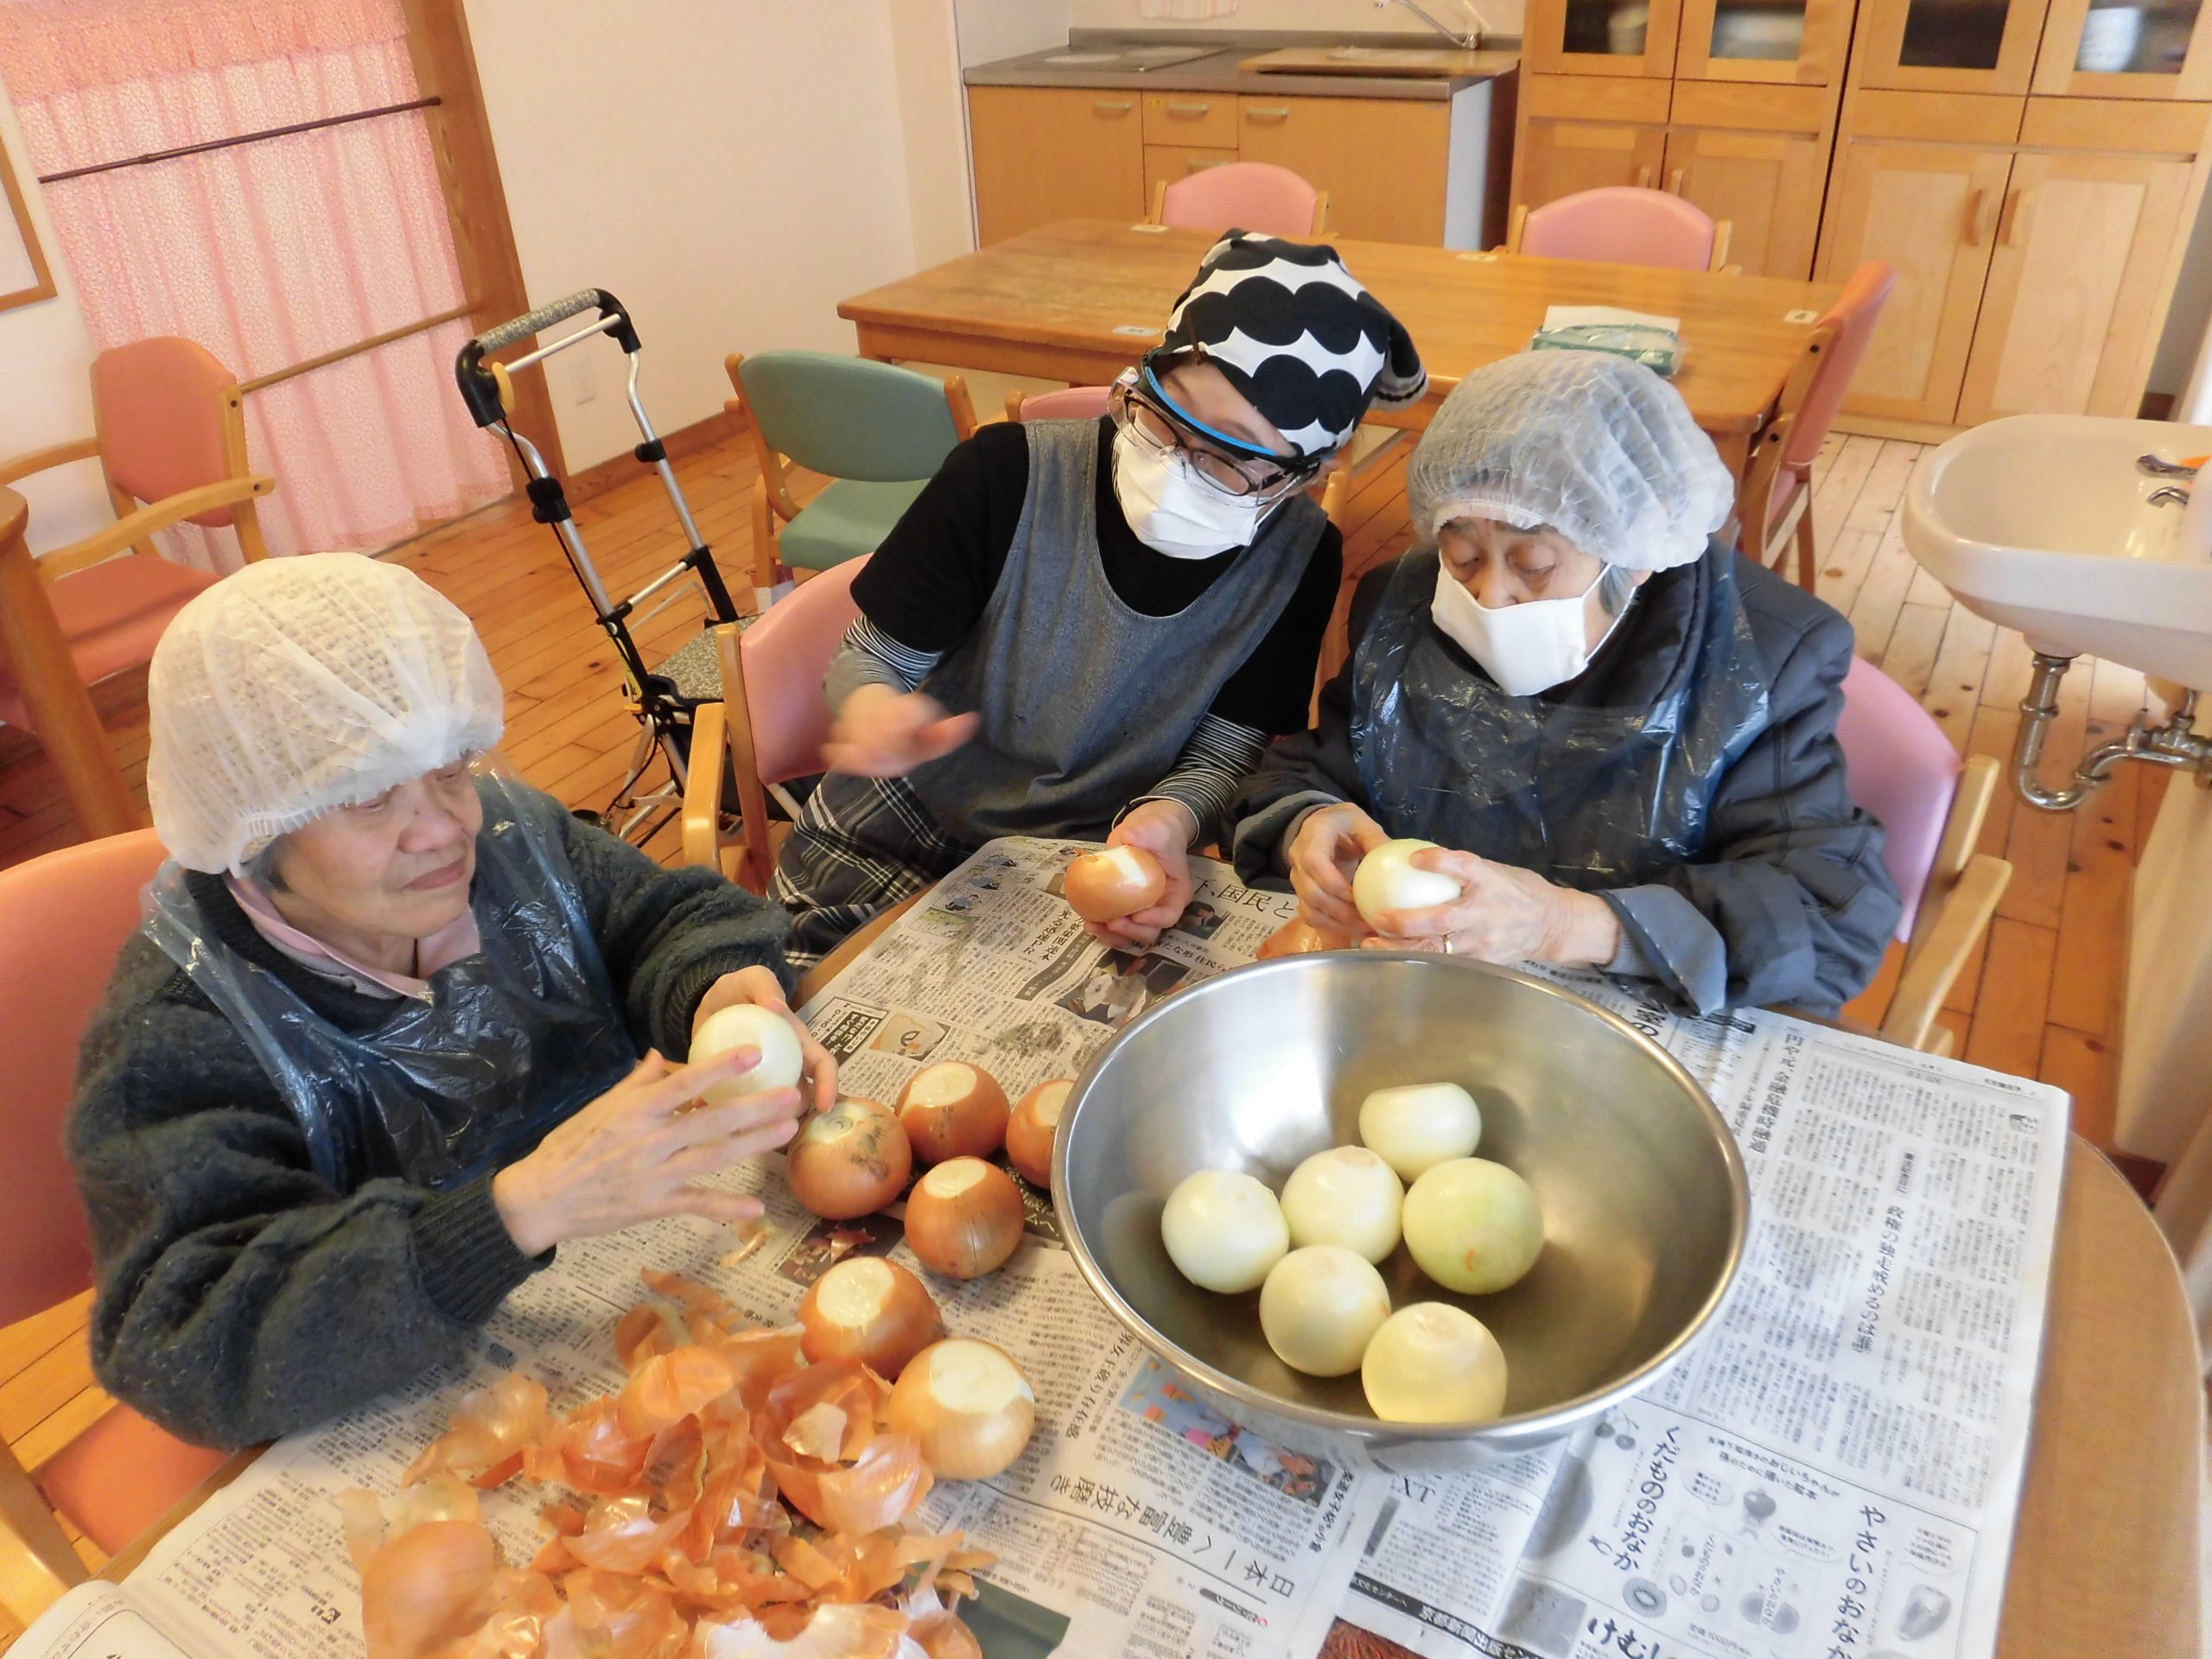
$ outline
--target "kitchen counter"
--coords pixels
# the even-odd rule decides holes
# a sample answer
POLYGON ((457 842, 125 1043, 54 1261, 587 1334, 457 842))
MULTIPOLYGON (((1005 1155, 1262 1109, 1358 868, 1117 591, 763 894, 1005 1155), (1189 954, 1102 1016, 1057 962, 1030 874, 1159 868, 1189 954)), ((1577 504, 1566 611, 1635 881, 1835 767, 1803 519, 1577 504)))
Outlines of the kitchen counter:
POLYGON ((1068 45, 971 67, 963 76, 969 86, 1024 86, 1446 101, 1464 89, 1507 75, 1519 67, 1519 39, 1503 36, 1497 47, 1465 55, 1471 73, 1428 77, 1378 74, 1253 73, 1239 67, 1246 60, 1280 48, 1354 43, 1404 48, 1445 45, 1443 41, 1414 35, 1326 37, 1285 33, 1227 32, 1201 39, 1119 31, 1103 36, 1075 30, 1068 45), (1178 43, 1205 54, 1187 60, 1139 70, 1112 62, 1052 61, 1133 41, 1152 46, 1178 43))

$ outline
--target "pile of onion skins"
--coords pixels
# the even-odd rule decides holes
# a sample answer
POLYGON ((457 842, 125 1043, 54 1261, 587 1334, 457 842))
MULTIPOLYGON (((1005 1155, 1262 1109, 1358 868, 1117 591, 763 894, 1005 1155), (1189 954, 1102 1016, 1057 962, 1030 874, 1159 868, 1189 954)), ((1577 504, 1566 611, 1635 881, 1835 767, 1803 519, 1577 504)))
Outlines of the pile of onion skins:
POLYGON ((887 1425, 893 1385, 855 1358, 805 1362, 801 1328, 746 1327, 724 1298, 679 1275, 646 1272, 645 1282, 669 1302, 639 1305, 621 1319, 615 1339, 628 1379, 620 1391, 556 1416, 542 1386, 518 1373, 464 1396, 449 1432, 425 1449, 388 1503, 359 1489, 339 1495, 350 1549, 361 1572, 368 1659, 979 1659, 980 1647, 952 1610, 993 1556, 905 1526, 933 1484, 920 1439, 887 1425), (556 1488, 540 1513, 552 1535, 528 1567, 505 1566, 480 1516, 476 1491, 519 1478, 556 1488))

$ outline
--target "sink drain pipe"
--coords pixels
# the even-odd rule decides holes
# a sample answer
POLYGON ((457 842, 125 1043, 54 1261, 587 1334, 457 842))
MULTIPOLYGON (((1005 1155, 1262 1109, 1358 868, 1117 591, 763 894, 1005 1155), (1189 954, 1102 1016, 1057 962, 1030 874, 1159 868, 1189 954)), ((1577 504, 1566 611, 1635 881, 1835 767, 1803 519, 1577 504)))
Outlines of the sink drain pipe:
POLYGON ((2012 773, 2018 792, 2030 805, 2050 812, 2070 811, 2080 808, 2120 764, 2130 760, 2194 771, 2201 785, 2212 785, 2212 736, 2199 735, 2193 729, 2198 693, 2187 690, 2182 703, 2165 724, 2152 728, 2140 709, 2123 734, 2101 743, 2083 756, 2067 787, 2053 790, 2040 783, 2038 774, 2046 734, 2057 713, 2057 689, 2073 658, 2039 652, 2034 656, 2031 685, 2019 709, 2023 716, 2015 747, 2012 773))

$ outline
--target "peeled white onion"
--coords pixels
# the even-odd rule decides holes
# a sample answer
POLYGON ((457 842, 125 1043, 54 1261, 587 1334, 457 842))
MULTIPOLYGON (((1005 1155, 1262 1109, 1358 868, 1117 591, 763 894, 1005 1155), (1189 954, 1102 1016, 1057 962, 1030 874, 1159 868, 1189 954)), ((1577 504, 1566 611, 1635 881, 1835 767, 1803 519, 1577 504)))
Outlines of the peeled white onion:
POLYGON ((1005 1136, 1006 1151, 1017 1173, 1039 1188, 1049 1189, 1057 1126, 1073 1081, 1059 1078, 1039 1084, 1023 1096, 1010 1117, 1005 1136))
POLYGON ((874 1101, 850 1096, 806 1120, 787 1149, 787 1179, 794 1196, 811 1213, 828 1219, 850 1219, 880 1210, 898 1197, 911 1173, 912 1154, 904 1128, 887 1108, 874 1101))
POLYGON ((1313 1245, 1289 1252, 1268 1274, 1260 1293, 1259 1313, 1263 1335, 1277 1357, 1292 1368, 1317 1376, 1341 1376, 1358 1368, 1370 1339, 1391 1314, 1387 1288, 1376 1268, 1361 1255, 1338 1245, 1313 1245))
POLYGON ((1414 854, 1436 849, 1436 843, 1418 838, 1391 839, 1364 855, 1355 870, 1352 884, 1355 906, 1370 927, 1380 928, 1386 912, 1426 909, 1455 901, 1464 891, 1461 882, 1452 875, 1415 868, 1410 861, 1414 854))
POLYGON ((1504 1165, 1478 1158, 1463 1158, 1436 1165, 1415 1180, 1404 1200, 1402 1220, 1406 1245, 1422 1272, 1443 1287, 1463 1294, 1489 1294, 1510 1287, 1530 1271, 1543 1245, 1543 1220, 1535 1195, 1525 1179, 1504 1165))
POLYGON ((1482 1322, 1457 1306, 1436 1301, 1411 1305, 1390 1315, 1369 1342, 1361 1366, 1363 1387, 1371 1410, 1382 1421, 1413 1423, 1486 1422, 1500 1414, 1507 1393, 1508 1365, 1497 1340, 1482 1322))
POLYGON ((1302 1161, 1286 1184, 1280 1202, 1294 1249, 1322 1243, 1344 1246, 1371 1262, 1381 1262, 1399 1243, 1403 1190, 1397 1176, 1382 1159, 1363 1147, 1338 1147, 1313 1154, 1302 1161))
POLYGON ((886 1420, 891 1431, 914 1435, 931 1469, 939 1478, 957 1480, 985 1479, 1001 1472, 1017 1459, 1033 1435, 1034 1422, 1034 1390, 1014 1361, 996 1345, 973 1339, 950 1338, 925 1349, 905 1367, 886 1404, 886 1420))
POLYGON ((1104 923, 1147 909, 1159 902, 1166 889, 1166 873, 1155 855, 1140 847, 1124 845, 1079 855, 1068 865, 1063 887, 1070 905, 1086 922, 1104 923))
POLYGON ((1479 1109, 1467 1090, 1454 1083, 1433 1083, 1380 1089, 1369 1093, 1359 1109, 1358 1122, 1361 1141, 1387 1162, 1402 1179, 1410 1183, 1437 1164, 1472 1155, 1479 1143, 1482 1124, 1479 1109))
POLYGON ((751 1004, 737 1004, 717 1010, 702 1024, 690 1048, 690 1063, 696 1064, 746 1046, 758 1048, 761 1058, 753 1068, 738 1077, 710 1086, 702 1096, 708 1103, 721 1103, 775 1089, 796 1086, 803 1071, 803 1051, 796 1033, 785 1015, 751 1004))
POLYGON ((1274 1193, 1255 1179, 1238 1172, 1200 1170, 1179 1183, 1166 1203, 1161 1220, 1162 1240, 1172 1261, 1186 1279, 1204 1288, 1224 1294, 1244 1292, 1259 1286, 1290 1249, 1288 1229, 1274 1193))
POLYGON ((804 1331, 799 1348, 808 1362, 818 1363, 842 1358, 856 1359, 886 1379, 895 1379, 917 1354, 944 1336, 944 1326, 940 1310, 923 1282, 906 1268, 878 1257, 859 1255, 835 1264, 815 1283, 799 1305, 798 1318, 804 1331))
POLYGON ((899 1097, 898 1116, 917 1160, 926 1164, 959 1157, 988 1157, 1002 1145, 1010 1115, 1003 1088, 987 1071, 963 1061, 943 1061, 925 1067, 910 1078, 899 1097))
POLYGON ((950 1277, 968 1280, 995 1270, 1008 1259, 1020 1242, 1027 1215, 1019 1188, 1005 1171, 976 1157, 962 1157, 936 1166, 916 1184, 906 1206, 906 1234, 908 1245, 926 1268, 950 1277))

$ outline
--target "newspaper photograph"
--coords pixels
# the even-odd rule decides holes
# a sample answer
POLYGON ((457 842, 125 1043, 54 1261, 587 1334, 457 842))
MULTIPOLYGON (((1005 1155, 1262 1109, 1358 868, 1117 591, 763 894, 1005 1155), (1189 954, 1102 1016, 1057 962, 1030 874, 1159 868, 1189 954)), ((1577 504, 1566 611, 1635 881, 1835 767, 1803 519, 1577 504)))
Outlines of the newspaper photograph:
MULTIPOLYGON (((1980 1659, 1993 1651, 2024 1455, 2066 1141, 2066 1100, 2057 1090, 1772 1014, 1680 1014, 1635 982, 1543 969, 1665 1046, 1707 1088, 1743 1148, 1754 1200, 1743 1270, 1720 1315, 1661 1382, 1550 1446, 1458 1477, 1356 1472, 1277 1448, 1210 1412, 1096 1301, 1053 1233, 1048 1198, 1031 1192, 1031 1235, 1003 1269, 966 1283, 928 1276, 952 1332, 998 1343, 1019 1361, 1038 1394, 1035 1437, 1001 1477, 936 1487, 917 1523, 963 1531, 1000 1560, 980 1576, 1043 1656, 1313 1656, 1338 1616, 1422 1655, 1554 1659, 1980 1659)), ((140 1654, 122 1632, 159 1634, 147 1659, 246 1654, 352 1659, 361 1654, 359 1590, 331 1494, 356 1484, 387 1492, 467 1391, 518 1366, 547 1384, 557 1410, 620 1384, 613 1326, 645 1294, 641 1268, 687 1273, 766 1324, 788 1325, 808 1284, 853 1253, 887 1255, 912 1268, 897 1208, 856 1222, 822 1223, 797 1206, 772 1157, 721 1178, 764 1199, 768 1226, 754 1241, 685 1217, 575 1244, 508 1299, 470 1353, 398 1394, 280 1444, 169 1535, 125 1585, 78 1591, 24 1640, 24 1655, 140 1654), (67 1627, 91 1646, 48 1645, 67 1627)), ((985 1066, 1012 1096, 1080 1071, 1094 1052, 1160 996, 1245 962, 1295 908, 1290 896, 1244 889, 1222 864, 1193 861, 1198 894, 1183 924, 1145 952, 1116 950, 1087 936, 1056 888, 1077 842, 1015 839, 990 843, 950 875, 800 1011, 840 1061, 843 1092, 891 1102, 920 1066, 953 1058, 985 1066)), ((483 1509, 511 1560, 536 1552, 541 1496, 488 1491, 483 1509)))

